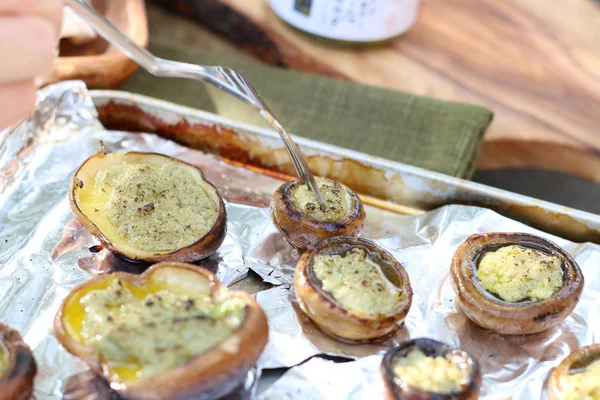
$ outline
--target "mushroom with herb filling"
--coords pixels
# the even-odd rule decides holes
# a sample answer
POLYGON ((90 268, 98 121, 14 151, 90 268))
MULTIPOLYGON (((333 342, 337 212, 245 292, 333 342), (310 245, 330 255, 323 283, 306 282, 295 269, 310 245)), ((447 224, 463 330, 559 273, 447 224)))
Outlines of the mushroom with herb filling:
POLYGON ((409 400, 424 400, 428 399, 447 400, 462 400, 477 399, 482 379, 478 362, 466 352, 434 340, 422 338, 408 341, 390 349, 383 358, 380 371, 384 382, 384 396, 386 400, 404 399, 409 400))
POLYGON ((335 181, 324 178, 316 178, 325 205, 325 209, 321 209, 313 192, 304 184, 297 180, 286 183, 279 187, 274 194, 271 203, 271 216, 275 225, 284 236, 288 242, 297 248, 303 250, 326 238, 345 235, 354 236, 358 235, 363 226, 365 215, 364 209, 358 196, 348 188, 335 181))
POLYGON ((552 400, 573 400, 584 399, 595 400, 600 399, 600 344, 593 344, 574 351, 567 357, 551 372, 547 385, 549 395, 552 400))
POLYGON ((484 328, 505 334, 527 334, 539 332, 558 324, 570 314, 579 300, 583 287, 584 278, 577 264, 570 255, 557 245, 541 237, 524 233, 488 233, 472 235, 460 245, 453 258, 451 266, 452 283, 458 297, 458 305, 472 321, 484 328))
POLYGON ((248 371, 258 358, 267 342, 268 326, 264 313, 251 296, 244 292, 232 292, 218 282, 214 274, 203 268, 181 263, 158 263, 139 276, 121 272, 96 277, 74 289, 63 302, 55 318, 54 329, 56 337, 67 350, 84 361, 97 373, 109 382, 112 388, 132 399, 181 399, 191 397, 199 399, 213 399, 229 393, 243 381, 248 371))
POLYGON ((33 384, 35 376, 37 372, 37 366, 30 348, 24 342, 19 333, 15 330, 5 325, 0 324, 0 400, 29 399, 33 392, 33 384))
POLYGON ((340 340, 354 342, 381 339, 394 333, 401 325, 409 310, 412 299, 412 291, 408 275, 403 266, 388 252, 374 243, 364 239, 346 236, 342 236, 324 240, 307 250, 299 260, 296 267, 294 285, 297 299, 302 310, 324 332, 340 340))
POLYGON ((214 186, 204 178, 201 170, 180 160, 159 154, 134 152, 122 153, 110 153, 100 152, 86 160, 74 174, 69 191, 71 209, 81 225, 98 238, 112 251, 130 260, 152 263, 162 261, 195 261, 206 257, 216 251, 224 239, 226 231, 226 214, 224 202, 214 186))

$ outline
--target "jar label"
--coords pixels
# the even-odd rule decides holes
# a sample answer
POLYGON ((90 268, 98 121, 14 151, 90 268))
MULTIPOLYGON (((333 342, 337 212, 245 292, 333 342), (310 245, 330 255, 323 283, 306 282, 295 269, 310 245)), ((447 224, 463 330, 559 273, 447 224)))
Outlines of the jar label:
POLYGON ((313 34, 332 39, 360 42, 365 42, 385 40, 405 32, 412 26, 416 18, 419 0, 270 0, 271 7, 282 19, 293 26, 313 34))

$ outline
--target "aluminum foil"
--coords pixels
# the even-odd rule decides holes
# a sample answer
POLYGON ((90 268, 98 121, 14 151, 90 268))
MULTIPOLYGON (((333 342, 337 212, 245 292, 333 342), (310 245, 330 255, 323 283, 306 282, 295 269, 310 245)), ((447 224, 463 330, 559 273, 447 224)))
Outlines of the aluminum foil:
MULTIPOLYGON (((496 399, 500 398, 529 399, 543 398, 543 386, 551 369, 576 348, 600 341, 600 325, 596 322, 600 316, 600 276, 597 264, 600 247, 594 244, 577 244, 546 234, 482 208, 455 205, 445 207, 418 217, 390 216, 399 228, 394 235, 383 235, 376 240, 402 262, 409 274, 414 293, 411 309, 405 321, 405 328, 410 338, 428 337, 462 348, 478 359, 482 369, 482 398, 496 399), (471 322, 455 305, 455 294, 449 279, 449 264, 457 246, 472 234, 492 231, 509 232, 513 231, 534 233, 552 240, 570 253, 582 269, 585 279, 585 285, 581 299, 574 311, 563 323, 542 333, 523 336, 500 335, 483 329, 471 322)), ((266 399, 304 399, 309 386, 314 391, 311 398, 335 398, 370 399, 379 384, 373 375, 377 375, 376 361, 381 362, 382 350, 375 355, 339 365, 317 359, 291 369, 261 396, 266 399), (282 391, 283 387, 302 388, 298 391, 282 391), (339 392, 332 392, 330 387, 337 387, 336 381, 340 382, 339 392), (360 380, 343 378, 346 376, 361 376, 360 380)), ((291 331, 292 342, 287 344, 288 348, 307 348, 306 353, 340 355, 337 351, 326 350, 311 339, 312 323, 307 334, 302 322, 303 316, 289 311, 296 307, 292 296, 284 296, 279 287, 258 294, 257 299, 276 323, 270 325, 272 339, 291 331), (291 316, 287 321, 279 323, 277 319, 287 314, 291 316), (273 305, 275 297, 278 301, 277 307, 273 305)), ((281 341, 271 341, 268 346, 274 346, 281 341)), ((268 352, 260 360, 265 362, 268 352)))
POLYGON ((407 329, 403 326, 389 339, 379 343, 367 344, 349 344, 338 341, 322 333, 312 321, 302 313, 295 299, 294 294, 289 285, 285 284, 274 288, 260 292, 256 296, 258 302, 266 312, 270 328, 268 345, 258 362, 259 368, 268 369, 295 366, 311 357, 319 354, 351 359, 356 359, 380 353, 391 346, 409 338, 407 329))
POLYGON ((600 277, 594 264, 600 253, 600 247, 592 244, 576 244, 535 230, 485 209, 462 206, 448 206, 420 216, 403 216, 368 207, 364 236, 374 240, 394 254, 408 270, 414 292, 413 303, 403 328, 383 344, 351 345, 338 342, 322 334, 314 324, 304 316, 295 303, 292 285, 292 272, 299 254, 283 238, 271 223, 267 207, 272 191, 283 182, 225 163, 217 157, 189 149, 154 135, 106 131, 97 120, 94 107, 82 83, 67 82, 44 89, 40 94, 38 106, 33 116, 15 129, 0 135, 0 321, 18 329, 32 348, 39 366, 35 389, 36 399, 73 399, 110 398, 115 395, 77 359, 65 351, 51 334, 52 319, 62 300, 74 286, 89 279, 91 275, 110 272, 117 269, 138 272, 146 266, 124 262, 108 252, 90 253, 89 248, 97 243, 72 217, 66 196, 70 175, 85 159, 99 150, 102 140, 110 151, 140 150, 168 154, 199 165, 227 200, 228 226, 227 238, 217 253, 199 264, 213 270, 224 283, 251 290, 267 314, 270 328, 269 342, 255 370, 250 372, 245 389, 235 396, 268 399, 365 399, 379 397, 378 368, 382 354, 390 345, 409 338, 429 337, 463 348, 479 359, 483 372, 483 398, 542 399, 542 387, 550 369, 575 348, 599 341, 600 324, 591 323, 600 317, 600 277), (583 296, 573 314, 557 327, 543 333, 526 336, 504 336, 485 331, 469 321, 455 306, 455 295, 448 279, 450 260, 457 246, 470 234, 488 231, 517 231, 535 233, 555 241, 575 257, 586 278, 583 296), (262 369, 290 368, 280 379, 257 395, 255 383, 262 369), (335 361, 321 359, 321 355, 336 356, 335 361))
POLYGON ((378 355, 372 355, 353 362, 340 363, 316 357, 299 366, 290 369, 278 380, 257 397, 261 400, 283 400, 300 399, 323 400, 339 399, 356 400, 369 400, 383 398, 382 383, 378 374, 382 356, 378 355))

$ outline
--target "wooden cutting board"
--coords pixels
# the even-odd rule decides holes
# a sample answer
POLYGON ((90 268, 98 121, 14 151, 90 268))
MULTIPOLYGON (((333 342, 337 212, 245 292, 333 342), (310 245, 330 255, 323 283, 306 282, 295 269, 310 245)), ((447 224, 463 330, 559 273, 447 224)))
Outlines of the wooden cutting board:
POLYGON ((306 35, 283 22, 271 11, 266 0, 158 0, 162 5, 186 15, 228 38, 243 48, 270 63, 442 99, 480 104, 495 111, 495 119, 487 134, 478 164, 480 170, 512 167, 537 168, 567 173, 600 182, 600 3, 592 0, 422 0, 418 21, 408 33, 380 47, 355 47, 341 46, 306 35))

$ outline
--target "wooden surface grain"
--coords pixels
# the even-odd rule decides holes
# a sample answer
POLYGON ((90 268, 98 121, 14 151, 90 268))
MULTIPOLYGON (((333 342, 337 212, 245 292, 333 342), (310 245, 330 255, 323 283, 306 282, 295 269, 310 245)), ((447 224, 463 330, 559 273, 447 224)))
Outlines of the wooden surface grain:
POLYGON ((262 60, 279 64, 426 96, 485 105, 495 112, 495 119, 487 134, 478 165, 479 169, 513 167, 538 168, 568 173, 600 182, 600 3, 593 0, 423 0, 417 22, 409 32, 386 44, 376 47, 347 47, 316 39, 287 25, 270 10, 266 0, 166 0, 158 2, 171 9, 190 16, 262 60), (203 12, 216 4, 220 9, 219 20, 203 12))

